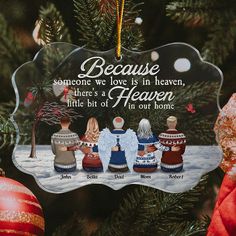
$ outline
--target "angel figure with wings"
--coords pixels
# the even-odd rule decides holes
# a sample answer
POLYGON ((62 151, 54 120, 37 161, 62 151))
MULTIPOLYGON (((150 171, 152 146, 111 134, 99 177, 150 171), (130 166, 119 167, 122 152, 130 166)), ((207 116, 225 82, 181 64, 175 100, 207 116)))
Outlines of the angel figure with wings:
POLYGON ((138 142, 137 137, 134 131, 130 129, 126 130, 123 129, 124 123, 124 119, 121 117, 116 117, 113 121, 114 130, 110 131, 107 127, 101 133, 98 142, 98 149, 101 160, 103 164, 104 172, 108 169, 112 172, 126 172, 130 169, 132 171, 138 148, 138 142))

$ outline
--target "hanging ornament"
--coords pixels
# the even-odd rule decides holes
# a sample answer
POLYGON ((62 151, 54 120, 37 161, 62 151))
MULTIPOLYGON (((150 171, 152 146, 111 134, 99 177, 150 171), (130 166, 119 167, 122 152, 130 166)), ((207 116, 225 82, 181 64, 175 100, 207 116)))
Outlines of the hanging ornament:
POLYGON ((43 236, 45 224, 42 209, 37 199, 30 190, 23 185, 18 182, 8 178, 4 177, 0 177, 0 235, 4 236, 11 235, 32 235, 43 236))
POLYGON ((207 236, 213 236, 218 235, 223 236, 234 235, 236 231, 236 92, 231 97, 226 105, 224 106, 219 115, 216 123, 214 129, 217 135, 218 141, 223 150, 223 160, 220 166, 226 172, 218 195, 217 200, 215 207, 208 230, 207 236))
POLYGON ((234 93, 231 97, 228 102, 222 109, 219 115, 216 123, 214 128, 219 144, 222 148, 223 152, 223 160, 220 166, 225 172, 229 172, 230 175, 234 176, 234 178, 236 177, 236 173, 235 169, 236 165, 236 93, 234 93))
POLYGON ((130 184, 138 184, 150 186, 169 192, 181 192, 189 190, 197 184, 202 175, 216 168, 222 159, 221 150, 218 148, 212 128, 219 111, 219 92, 223 79, 221 71, 215 66, 203 60, 195 48, 185 43, 171 43, 148 51, 136 52, 125 49, 122 45, 122 26, 125 0, 116 1, 117 42, 116 47, 108 51, 103 52, 90 50, 66 43, 52 43, 42 48, 32 62, 28 63, 21 67, 14 73, 13 82, 18 99, 16 108, 13 116, 21 131, 22 124, 16 115, 24 108, 21 104, 27 91, 35 91, 37 95, 27 112, 37 120, 37 128, 33 126, 31 146, 18 145, 13 155, 13 160, 21 170, 34 175, 40 185, 46 190, 57 193, 70 191, 88 184, 104 184, 116 190, 130 184), (89 137, 99 137, 95 140, 85 140, 88 144, 85 148, 78 136, 85 130, 89 137), (54 104, 58 109, 47 109, 39 116, 34 113, 46 104, 54 104), (48 70, 43 67, 48 55, 54 55, 50 57, 51 72, 48 76, 48 70), (89 157, 89 165, 85 170, 82 165, 85 154, 89 157), (96 162, 101 160, 102 166, 98 168, 104 172, 96 173, 96 162), (37 148, 37 158, 28 159, 29 153, 36 153, 37 148), (52 128, 38 125, 41 121, 54 127, 52 128), (64 110, 63 114, 73 114, 65 116, 58 112, 61 106, 64 110), (23 78, 34 78, 33 82, 23 78), (39 133, 44 139, 38 140, 39 133), (73 119, 75 113, 81 115, 73 119))

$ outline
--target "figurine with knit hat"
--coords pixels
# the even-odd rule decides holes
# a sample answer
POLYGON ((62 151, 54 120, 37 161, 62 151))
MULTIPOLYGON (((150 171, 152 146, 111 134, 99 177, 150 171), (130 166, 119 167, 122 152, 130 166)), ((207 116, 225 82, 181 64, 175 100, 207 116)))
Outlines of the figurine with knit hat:
POLYGON ((105 172, 108 168, 112 172, 127 172, 128 170, 132 170, 138 148, 138 141, 136 135, 134 131, 130 129, 124 130, 123 127, 125 122, 122 117, 115 117, 113 120, 114 129, 111 131, 106 127, 101 133, 98 142, 98 148, 100 157, 103 164, 104 170, 105 172))
POLYGON ((179 150, 175 152, 171 151, 167 152, 163 150, 161 161, 161 167, 162 171, 167 172, 179 172, 183 170, 183 159, 182 155, 184 154, 186 145, 186 138, 184 134, 176 129, 177 123, 177 119, 175 116, 171 116, 167 118, 167 125, 168 129, 164 132, 163 132, 159 135, 159 139, 162 145, 170 147, 177 146, 179 147, 179 150))

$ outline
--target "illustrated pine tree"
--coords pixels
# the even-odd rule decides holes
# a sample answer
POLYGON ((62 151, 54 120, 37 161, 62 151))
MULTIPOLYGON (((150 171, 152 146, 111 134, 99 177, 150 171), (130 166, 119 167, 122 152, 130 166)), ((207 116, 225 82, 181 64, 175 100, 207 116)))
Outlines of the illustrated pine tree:
MULTIPOLYGON (((200 196, 204 193, 206 186, 206 177, 203 177, 199 185, 192 190, 182 194, 170 194, 149 188, 143 187, 137 187, 131 190, 125 198, 117 211, 97 226, 93 233, 95 235, 172 235, 178 236, 191 235, 204 235, 206 231, 208 223, 205 219, 201 221, 198 220, 190 214, 191 209, 200 201, 200 196)), ((227 58, 233 54, 236 37, 235 16, 236 6, 233 0, 227 1, 214 0, 214 1, 207 0, 187 1, 160 1, 166 10, 165 14, 175 22, 181 24, 185 27, 203 28, 208 34, 208 40, 206 41, 204 36, 201 40, 203 58, 211 62, 223 66, 227 58)), ((96 0, 74 0, 75 17, 77 25, 78 35, 78 41, 73 43, 95 50, 107 50, 115 47, 116 39, 115 0, 110 1, 96 0)), ((30 59, 31 55, 24 50, 19 41, 8 27, 4 17, 0 14, 0 61, 3 69, 0 73, 4 80, 9 80, 13 71, 19 66, 30 59)), ((54 4, 49 3, 45 6, 41 7, 38 22, 38 30, 35 35, 35 40, 40 39, 38 44, 43 45, 56 41, 72 42, 69 29, 66 26, 59 11, 56 8, 54 4)), ((142 50, 144 43, 144 39, 140 26, 134 23, 135 17, 139 16, 139 10, 132 0, 126 0, 123 30, 122 31, 122 38, 123 46, 131 50, 142 50)), ((76 213, 68 222, 58 228, 54 235, 85 235, 86 224, 76 213)), ((12 142, 12 136, 15 131, 13 126, 9 125, 8 116, 6 112, 2 112, 0 132, 3 141, 1 148, 5 148, 8 144, 12 142)), ((45 59, 45 68, 50 69, 50 54, 45 59)), ((48 81, 46 80, 42 87, 45 92, 47 89, 48 81)), ((30 131, 25 128, 25 132, 30 140, 30 131)), ((203 119, 198 125, 208 125, 203 119)), ((231 65, 230 71, 234 75, 235 68, 231 65)), ((203 88, 210 90, 210 86, 206 83, 203 88)), ((6 105, 0 107, 0 111, 5 111, 6 105)), ((209 101, 213 98, 209 92, 209 101)), ((7 100, 12 100, 6 93, 7 100)), ((32 91, 34 96, 37 88, 32 91)), ((195 97, 195 101, 198 101, 198 97, 195 97)), ((228 77, 232 77, 229 72, 228 77)), ((46 107, 44 111, 49 111, 46 107)), ((12 109, 8 109, 8 114, 12 109)), ((187 92, 192 93, 191 89, 187 92)))

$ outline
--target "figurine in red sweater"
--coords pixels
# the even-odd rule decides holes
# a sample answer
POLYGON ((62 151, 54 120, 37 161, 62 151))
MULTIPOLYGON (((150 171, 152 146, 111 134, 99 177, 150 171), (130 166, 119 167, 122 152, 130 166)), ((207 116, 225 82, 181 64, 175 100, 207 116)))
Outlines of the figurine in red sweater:
POLYGON ((171 116, 167 118, 167 123, 168 129, 164 132, 163 132, 159 135, 159 139, 162 145, 170 147, 177 146, 179 147, 179 150, 175 152, 171 151, 167 152, 163 150, 161 161, 161 170, 167 172, 178 172, 182 171, 183 167, 183 159, 182 155, 184 154, 185 150, 186 142, 186 138, 184 134, 176 129, 177 123, 177 118, 173 116, 171 116))
POLYGON ((99 128, 98 122, 95 117, 91 117, 88 121, 87 125, 87 129, 85 133, 81 138, 78 144, 73 146, 60 148, 64 151, 72 151, 81 150, 84 155, 84 157, 82 161, 82 166, 85 171, 90 172, 102 172, 103 170, 103 166, 99 156, 98 150, 98 146, 97 144, 100 133, 99 128))
POLYGON ((98 146, 97 144, 100 133, 99 128, 98 122, 97 122, 96 118, 93 117, 88 120, 86 133, 85 134, 81 139, 81 145, 80 150, 84 153, 84 157, 82 163, 83 168, 84 170, 89 172, 93 171, 95 172, 99 172, 103 171, 103 167, 98 152, 98 146))

